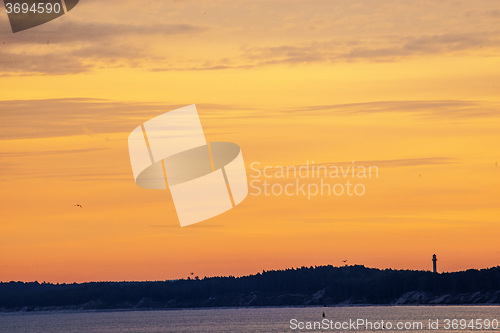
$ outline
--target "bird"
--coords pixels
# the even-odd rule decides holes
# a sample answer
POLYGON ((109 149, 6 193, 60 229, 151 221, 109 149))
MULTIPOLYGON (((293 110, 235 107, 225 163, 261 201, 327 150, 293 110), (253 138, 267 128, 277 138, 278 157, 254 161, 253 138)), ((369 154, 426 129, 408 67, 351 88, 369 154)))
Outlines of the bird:
POLYGON ((344 263, 348 262, 346 261, 348 260, 343 260, 344 263))
POLYGON ((75 207, 78 207, 83 208, 82 205, 78 204, 75 204, 75 207))

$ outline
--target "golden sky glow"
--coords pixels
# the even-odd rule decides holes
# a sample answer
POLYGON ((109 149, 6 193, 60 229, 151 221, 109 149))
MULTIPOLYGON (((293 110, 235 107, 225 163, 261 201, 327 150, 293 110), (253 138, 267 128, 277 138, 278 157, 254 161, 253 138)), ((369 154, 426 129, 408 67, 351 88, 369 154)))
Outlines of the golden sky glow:
POLYGON ((192 271, 199 276, 251 274, 261 270, 326 264, 341 265, 343 261, 379 268, 430 269, 432 253, 437 253, 439 271, 496 266, 500 263, 500 94, 500 4, 490 1, 236 1, 160 1, 154 2, 86 0, 58 20, 13 35, 3 8, 0 18, 0 281, 20 280, 62 282, 108 280, 157 280, 188 277, 192 271), (181 229, 168 191, 143 190, 134 184, 126 142, 129 132, 146 120, 170 110, 195 103, 208 141, 231 141, 241 146, 249 176, 251 162, 274 166, 295 166, 311 162, 333 164, 354 162, 379 166, 379 179, 366 180, 366 194, 361 197, 286 197, 249 196, 237 207, 221 216, 181 229))

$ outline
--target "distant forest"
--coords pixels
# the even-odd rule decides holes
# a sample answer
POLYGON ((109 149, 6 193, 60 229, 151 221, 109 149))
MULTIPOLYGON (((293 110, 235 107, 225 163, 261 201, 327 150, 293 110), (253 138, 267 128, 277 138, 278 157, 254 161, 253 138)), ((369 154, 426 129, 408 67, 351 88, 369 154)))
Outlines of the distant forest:
POLYGON ((487 269, 438 274, 425 271, 395 270, 390 269, 382 270, 357 265, 341 267, 325 266, 269 271, 243 277, 211 277, 200 279, 191 279, 145 282, 94 282, 78 284, 57 284, 33 282, 0 282, 0 311, 21 311, 71 309, 79 310, 92 309, 134 309, 212 307, 334 305, 381 304, 500 304, 500 266, 487 269))

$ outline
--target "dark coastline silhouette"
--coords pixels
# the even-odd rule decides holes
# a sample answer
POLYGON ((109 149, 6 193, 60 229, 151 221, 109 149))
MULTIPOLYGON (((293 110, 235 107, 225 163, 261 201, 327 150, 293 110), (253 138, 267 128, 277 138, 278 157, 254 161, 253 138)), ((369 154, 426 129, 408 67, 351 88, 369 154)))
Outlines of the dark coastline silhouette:
POLYGON ((428 271, 394 270, 390 269, 381 270, 356 265, 340 267, 325 266, 269 271, 243 277, 217 277, 147 282, 95 282, 76 284, 56 284, 32 282, 0 282, 0 311, 21 311, 71 309, 132 309, 257 306, 348 305, 364 304, 381 305, 450 304, 500 304, 500 266, 487 269, 436 274, 428 271))

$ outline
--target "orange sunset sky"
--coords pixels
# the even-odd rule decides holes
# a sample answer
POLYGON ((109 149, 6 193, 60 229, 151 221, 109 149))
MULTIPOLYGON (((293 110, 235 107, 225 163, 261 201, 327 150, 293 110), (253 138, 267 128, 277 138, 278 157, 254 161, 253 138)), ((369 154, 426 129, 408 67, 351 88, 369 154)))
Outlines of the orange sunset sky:
POLYGON ((190 276, 245 275, 265 270, 314 265, 362 264, 368 267, 430 270, 432 253, 438 254, 438 271, 451 271, 500 265, 500 2, 491 1, 357 1, 347 0, 325 1, 263 0, 181 1, 82 0, 71 12, 47 24, 13 35, 2 2, 0 15, 0 281, 79 282, 109 280, 164 280, 190 276), (208 141, 231 141, 241 146, 249 177, 253 173, 249 164, 295 166, 311 162, 332 164, 351 163, 379 166, 379 178, 365 181, 366 194, 361 197, 248 196, 240 205, 224 214, 181 229, 169 192, 142 189, 134 184, 127 147, 128 134, 141 123, 167 111, 195 103, 208 141))

